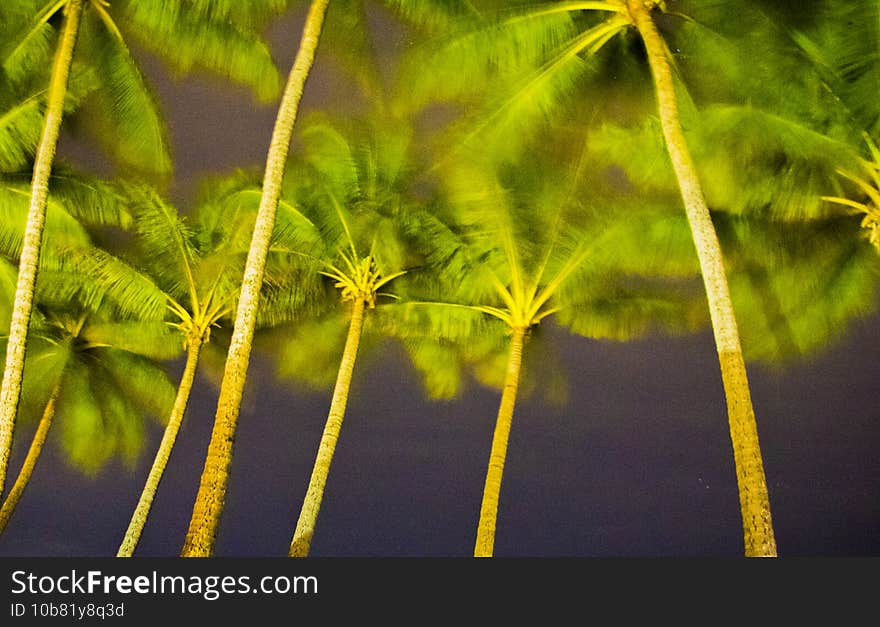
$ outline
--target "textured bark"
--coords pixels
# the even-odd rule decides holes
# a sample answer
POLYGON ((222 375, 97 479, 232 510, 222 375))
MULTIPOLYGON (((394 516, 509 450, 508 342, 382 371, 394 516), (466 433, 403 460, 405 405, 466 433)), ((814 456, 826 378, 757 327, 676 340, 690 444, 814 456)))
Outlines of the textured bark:
POLYGON ((659 114, 667 148, 679 185, 698 256, 706 292, 727 403, 730 434, 734 451, 744 533, 745 555, 750 557, 765 556, 771 557, 777 554, 771 519, 769 498, 759 445, 757 429, 741 347, 720 246, 680 122, 673 79, 666 53, 666 47, 652 19, 651 10, 654 3, 641 0, 628 0, 630 15, 644 42, 655 83, 659 114))
POLYGON ((37 461, 41 453, 54 417, 55 406, 60 387, 56 385, 35 431, 30 447, 17 477, 13 485, 0 508, 0 534, 5 529, 31 477, 37 461))
POLYGON ((18 269, 18 275, 7 345, 5 365, 0 393, 0 495, 3 491, 20 396, 28 327, 30 322, 47 205, 49 181, 63 114, 63 107, 83 6, 83 0, 70 0, 65 8, 65 22, 55 57, 49 85, 46 114, 42 135, 37 150, 32 178, 30 203, 18 269))
POLYGON ((339 437, 342 425, 363 325, 364 313, 364 301, 357 298, 353 303, 348 333, 335 385, 328 416, 322 436, 301 511, 289 549, 289 557, 307 557, 314 532, 317 518, 336 445, 339 437))
POLYGON ((178 388, 176 398, 146 482, 123 539, 117 553, 117 557, 131 557, 136 548, 145 525, 154 499, 175 443, 182 422, 193 385, 202 343, 195 339, 189 342, 186 363, 178 388))
POLYGON ((270 142, 260 204, 244 272, 235 321, 222 379, 214 425, 187 534, 180 554, 184 557, 207 557, 213 554, 217 530, 224 505, 236 426, 247 374, 261 286, 292 133, 305 83, 313 63, 329 0, 313 0, 307 15, 299 48, 284 91, 270 142))
POLYGON ((492 557, 493 552, 501 485, 509 437, 521 370, 525 333, 524 328, 514 328, 502 395, 496 421, 483 494, 474 552, 474 557, 492 557))

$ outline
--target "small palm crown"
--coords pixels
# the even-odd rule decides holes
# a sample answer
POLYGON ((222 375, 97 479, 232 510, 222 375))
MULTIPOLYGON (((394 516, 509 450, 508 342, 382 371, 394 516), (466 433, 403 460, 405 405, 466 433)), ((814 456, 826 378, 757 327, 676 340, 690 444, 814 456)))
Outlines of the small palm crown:
MULTIPOLYGON (((345 264, 347 271, 342 270, 328 263, 329 271, 321 271, 324 275, 336 280, 334 287, 341 289, 341 297, 343 301, 363 301, 370 309, 374 308, 379 288, 406 272, 402 271, 396 272, 384 277, 376 265, 373 255, 371 253, 357 262, 356 255, 353 250, 351 254, 343 252, 341 256, 345 264)), ((382 294, 387 296, 394 297, 390 294, 382 294)))

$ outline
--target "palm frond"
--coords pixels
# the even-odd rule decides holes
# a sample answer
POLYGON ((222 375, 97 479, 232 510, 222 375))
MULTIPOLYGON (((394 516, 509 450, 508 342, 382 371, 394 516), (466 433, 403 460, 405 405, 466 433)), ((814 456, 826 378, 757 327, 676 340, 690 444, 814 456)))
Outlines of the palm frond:
POLYGON ((98 248, 67 248, 59 251, 58 258, 46 260, 45 273, 57 273, 59 279, 51 282, 51 287, 58 291, 48 296, 61 303, 66 298, 74 301, 93 311, 105 305, 113 307, 122 317, 129 316, 142 320, 162 321, 167 313, 167 295, 150 278, 117 257, 98 248), (65 274, 81 277, 82 281, 63 281, 65 274))
POLYGON ((193 269, 197 263, 198 253, 194 245, 194 236, 193 231, 179 214, 176 208, 160 196, 156 190, 147 185, 133 185, 127 187, 126 195, 130 199, 133 218, 133 229, 137 237, 136 242, 143 263, 169 294, 173 295, 177 298, 184 297, 191 299, 190 306, 195 307, 199 305, 195 297, 196 283, 193 274, 193 269))
POLYGON ((257 34, 231 22, 225 18, 242 9, 226 11, 226 17, 216 11, 211 19, 211 12, 203 10, 210 6, 204 2, 194 5, 162 0, 163 8, 136 0, 129 0, 120 3, 118 21, 125 26, 126 32, 143 46, 159 54, 179 73, 187 73, 197 68, 206 69, 251 88, 261 101, 272 101, 280 94, 281 78, 266 44, 257 34))
POLYGON ((106 347, 157 360, 170 360, 180 356, 184 343, 184 336, 176 329, 164 322, 158 321, 90 321, 82 330, 80 337, 89 347, 106 347))
MULTIPOLYGON (((102 28, 94 27, 84 30, 82 45, 88 49, 89 57, 94 60, 96 74, 101 82, 101 89, 95 90, 83 104, 79 120, 93 131, 106 149, 124 164, 150 173, 165 174, 172 168, 164 120, 156 100, 124 41, 102 28)), ((86 19, 97 19, 93 16, 86 15, 86 19)))
POLYGON ((11 7, 4 7, 4 19, 0 29, 3 39, 0 45, 0 66, 11 81, 19 83, 30 78, 32 74, 43 76, 47 67, 51 64, 53 45, 56 32, 48 20, 60 10, 64 0, 50 0, 41 4, 29 1, 17 2, 11 7))
POLYGON ((409 93, 410 107, 417 108, 428 102, 472 97, 475 85, 484 84, 487 68, 496 76, 503 79, 518 75, 526 68, 540 67, 547 57, 571 40, 578 31, 572 17, 563 11, 549 13, 539 8, 532 12, 518 12, 474 20, 474 16, 470 15, 438 37, 431 39, 423 46, 413 51, 404 62, 399 80, 409 93))
MULTIPOLYGON (((17 180, 0 179, 0 253, 16 261, 20 256, 23 237, 26 224, 30 195, 27 187, 17 180)), ((66 246, 86 245, 90 243, 91 238, 81 223, 55 203, 49 203, 44 229, 50 244, 47 249, 66 246)))
POLYGON ((836 170, 855 168, 859 156, 850 143, 816 131, 788 118, 747 106, 716 106, 704 110, 702 126, 704 141, 698 152, 707 198, 713 207, 737 213, 748 211, 764 211, 784 219, 814 218, 827 216, 829 209, 820 196, 829 192, 836 170))
POLYGON ((574 333, 588 338, 627 341, 642 337, 652 332, 673 333, 689 333, 708 325, 708 313, 700 293, 677 293, 673 285, 641 285, 639 280, 630 285, 622 282, 615 286, 607 286, 600 292, 572 297, 555 315, 556 320, 574 333))
POLYGON ((170 412, 176 396, 176 388, 165 369, 146 356, 130 352, 120 347, 100 349, 100 362, 105 377, 113 382, 123 395, 131 404, 132 409, 139 414, 143 413, 164 422, 170 412))
POLYGON ((68 463, 88 475, 94 476, 112 454, 112 444, 108 440, 101 409, 91 385, 87 372, 81 368, 69 368, 67 372, 56 403, 56 416, 59 423, 60 442, 68 463))

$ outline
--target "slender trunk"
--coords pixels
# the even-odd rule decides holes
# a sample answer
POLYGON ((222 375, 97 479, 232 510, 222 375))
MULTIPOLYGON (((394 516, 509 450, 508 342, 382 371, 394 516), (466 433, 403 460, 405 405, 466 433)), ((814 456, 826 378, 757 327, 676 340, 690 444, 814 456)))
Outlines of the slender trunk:
POLYGON ((335 385, 328 417, 322 436, 308 487, 289 549, 288 557, 307 557, 308 555, 330 467, 342 425, 364 320, 364 300, 355 299, 352 306, 350 325, 335 385))
POLYGON ((63 107, 84 0, 70 0, 65 7, 65 22, 55 57, 49 86, 45 121, 34 164, 30 202, 19 265, 17 282, 8 338, 4 373, 0 390, 0 495, 3 491, 20 396, 27 332, 30 321, 47 204, 49 181, 63 114, 63 107))
POLYGON ((15 482, 6 497, 0 509, 0 534, 4 531, 29 481, 41 452, 54 417, 56 400, 61 386, 56 384, 37 427, 27 454, 15 482))
POLYGON ((515 403, 519 382, 524 343, 525 328, 514 328, 502 395, 496 421, 483 494, 474 552, 474 557, 492 557, 493 552, 498 508, 502 478, 515 403))
POLYGON ((124 537, 118 550, 117 557, 131 557, 135 550, 149 514, 155 495, 174 446, 184 415, 195 377, 202 343, 199 339, 191 339, 189 343, 186 364, 179 385, 175 401, 159 447, 141 495, 135 509, 124 537))
POLYGON ((679 184, 697 252, 706 292, 727 402, 730 433, 734 454, 744 534, 745 555, 749 557, 772 557, 777 555, 768 493, 758 438, 758 433, 743 356, 719 242, 680 123, 673 79, 667 58, 665 45, 653 21, 648 4, 642 0, 628 0, 630 13, 645 44, 656 87, 659 113, 667 147, 679 184))
POLYGON ((261 198, 243 278, 232 336, 225 365, 213 430, 189 526, 181 553, 183 557, 207 557, 213 554, 217 530, 224 505, 236 425, 248 369, 260 290, 292 133, 305 83, 313 63, 329 0, 313 0, 306 19, 300 45, 279 108, 269 148, 261 198))

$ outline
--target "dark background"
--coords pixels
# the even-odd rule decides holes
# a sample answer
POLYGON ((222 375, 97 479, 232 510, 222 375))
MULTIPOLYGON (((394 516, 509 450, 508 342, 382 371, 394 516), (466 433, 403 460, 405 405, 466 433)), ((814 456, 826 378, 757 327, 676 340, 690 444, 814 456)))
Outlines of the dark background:
MULTIPOLYGON (((540 331, 552 338, 569 383, 569 401, 560 406, 545 402, 540 393, 518 401, 502 488, 495 556, 618 557, 732 557, 742 555, 742 535, 732 453, 717 358, 710 332, 677 338, 655 338, 623 344, 586 340, 549 325, 540 331)), ((472 385, 458 400, 428 402, 399 348, 389 344, 359 361, 311 552, 312 556, 471 556, 499 392, 472 385)), ((748 364, 780 556, 880 556, 880 457, 877 316, 854 323, 845 338, 817 357, 782 370, 748 364)), ((217 556, 285 556, 329 407, 330 389, 320 394, 277 382, 264 355, 254 353, 239 423, 228 495, 217 544, 217 556)), ((114 462, 92 480, 67 466, 52 436, 14 517, 0 539, 0 556, 115 556, 161 437, 161 425, 153 424, 143 457, 133 470, 114 462)), ((277 104, 258 105, 247 91, 208 77, 170 78, 159 61, 139 54, 169 121, 177 170, 170 194, 184 211, 199 176, 240 166, 263 166, 277 104)), ((190 516, 216 406, 216 385, 200 375, 183 425, 136 555, 173 556, 179 552, 190 516)), ((319 49, 318 60, 306 87, 301 113, 348 98, 346 79, 319 49)), ((278 22, 270 32, 281 71, 288 72, 300 37, 302 10, 278 22)), ((68 134, 59 153, 100 170, 101 162, 90 144, 68 134)), ((34 425, 17 426, 9 483, 17 472, 34 425)), ((379 43, 401 43, 384 28, 377 35, 379 43)))

